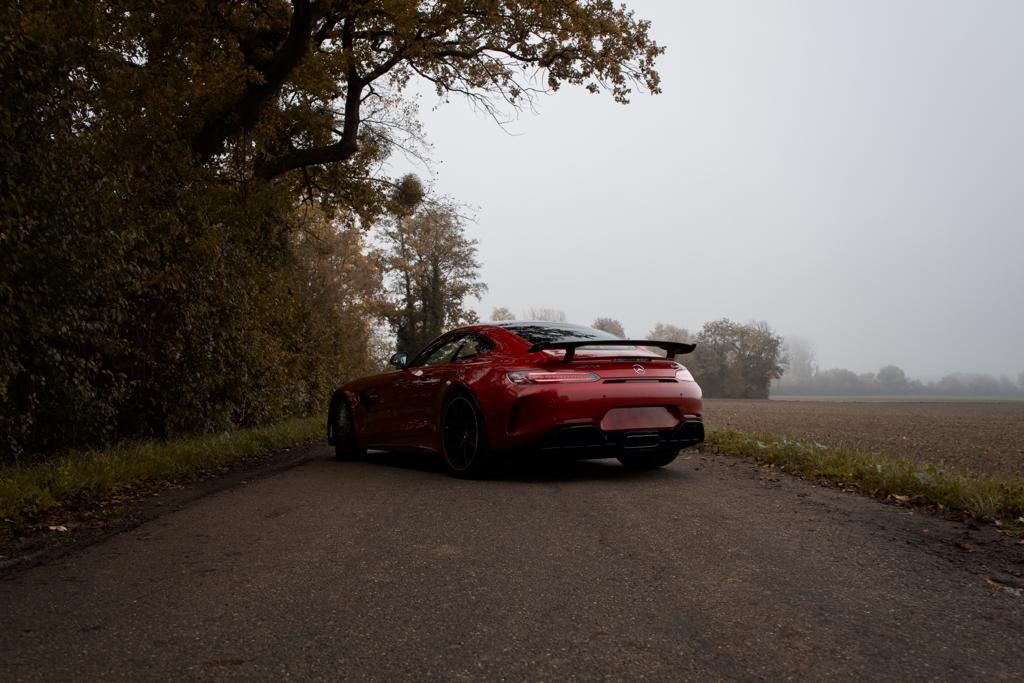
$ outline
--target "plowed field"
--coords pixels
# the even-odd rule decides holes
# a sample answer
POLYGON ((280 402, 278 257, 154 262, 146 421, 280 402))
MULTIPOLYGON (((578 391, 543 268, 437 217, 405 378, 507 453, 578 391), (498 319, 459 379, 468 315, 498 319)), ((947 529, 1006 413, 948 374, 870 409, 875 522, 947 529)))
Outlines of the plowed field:
POLYGON ((1013 473, 1024 476, 1024 402, 928 402, 705 399, 705 420, 709 427, 726 427, 748 432, 761 432, 812 439, 827 445, 844 446, 937 465, 945 465, 977 474, 1013 473))

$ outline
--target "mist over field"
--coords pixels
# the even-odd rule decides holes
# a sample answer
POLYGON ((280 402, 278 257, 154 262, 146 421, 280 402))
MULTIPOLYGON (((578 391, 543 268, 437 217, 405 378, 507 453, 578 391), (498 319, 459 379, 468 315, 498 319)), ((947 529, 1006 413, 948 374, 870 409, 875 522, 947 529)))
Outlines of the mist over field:
POLYGON ((636 1, 629 6, 652 23, 652 36, 669 49, 659 60, 663 93, 654 97, 637 94, 627 108, 576 89, 563 89, 499 128, 489 116, 456 99, 438 107, 432 90, 421 88, 422 117, 431 142, 436 188, 478 208, 470 234, 480 240, 481 276, 490 288, 476 307, 484 320, 494 307, 506 306, 518 315, 536 306, 563 310, 569 320, 588 324, 600 315, 617 318, 630 335, 646 335, 658 321, 695 330, 710 319, 765 320, 781 335, 803 337, 814 347, 818 366, 870 373, 892 363, 912 377, 931 381, 958 370, 1016 377, 1024 368, 1024 279, 1020 267, 1024 244, 1024 84, 1019 73, 1024 54, 1018 31, 1024 20, 1024 4, 1017 2, 682 2, 636 1))

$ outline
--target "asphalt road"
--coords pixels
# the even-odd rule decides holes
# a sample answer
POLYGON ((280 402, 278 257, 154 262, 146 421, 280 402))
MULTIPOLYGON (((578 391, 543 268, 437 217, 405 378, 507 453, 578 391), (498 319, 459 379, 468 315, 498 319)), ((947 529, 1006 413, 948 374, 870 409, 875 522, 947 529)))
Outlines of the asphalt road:
POLYGON ((335 463, 325 447, 316 447, 306 464, 212 495, 74 554, 0 580, 0 680, 396 679, 915 680, 1021 680, 1024 676, 1024 595, 1013 576, 1024 571, 1024 548, 986 528, 975 529, 833 489, 825 489, 734 459, 693 453, 660 472, 632 473, 611 462, 510 465, 495 481, 450 480, 430 457, 378 455, 363 462, 335 463))

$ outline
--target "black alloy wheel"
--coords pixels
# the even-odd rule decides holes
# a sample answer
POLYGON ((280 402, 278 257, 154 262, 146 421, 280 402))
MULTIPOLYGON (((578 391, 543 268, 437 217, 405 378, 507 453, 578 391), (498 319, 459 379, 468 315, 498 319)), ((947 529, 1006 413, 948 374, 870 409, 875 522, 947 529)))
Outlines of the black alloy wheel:
POLYGON ((447 400, 442 411, 441 427, 442 453, 449 472, 454 476, 470 478, 482 475, 487 469, 490 462, 486 433, 481 415, 472 399, 464 394, 457 394, 447 400))
POLYGON ((332 417, 333 422, 332 427, 336 458, 340 460, 359 458, 365 456, 366 450, 358 445, 355 432, 355 427, 350 409, 344 397, 338 398, 332 417))

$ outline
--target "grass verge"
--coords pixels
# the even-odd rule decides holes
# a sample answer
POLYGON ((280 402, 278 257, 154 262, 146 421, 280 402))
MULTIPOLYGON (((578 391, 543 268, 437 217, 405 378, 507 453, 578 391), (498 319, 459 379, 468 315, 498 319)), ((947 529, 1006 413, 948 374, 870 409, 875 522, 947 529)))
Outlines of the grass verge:
POLYGON ((1024 525, 1024 479, 1017 475, 977 476, 930 465, 924 465, 879 454, 828 446, 810 440, 790 439, 769 434, 752 434, 726 429, 708 430, 705 443, 721 454, 750 458, 800 476, 855 488, 872 496, 895 499, 900 502, 935 506, 947 513, 960 513, 983 519, 991 519, 1008 526, 1024 525))
POLYGON ((234 463, 265 452, 310 441, 323 433, 321 418, 292 419, 269 426, 163 441, 130 442, 103 450, 72 452, 53 460, 25 466, 0 466, 0 519, 9 524, 25 522, 66 505, 107 498, 138 486, 175 478, 234 463))

